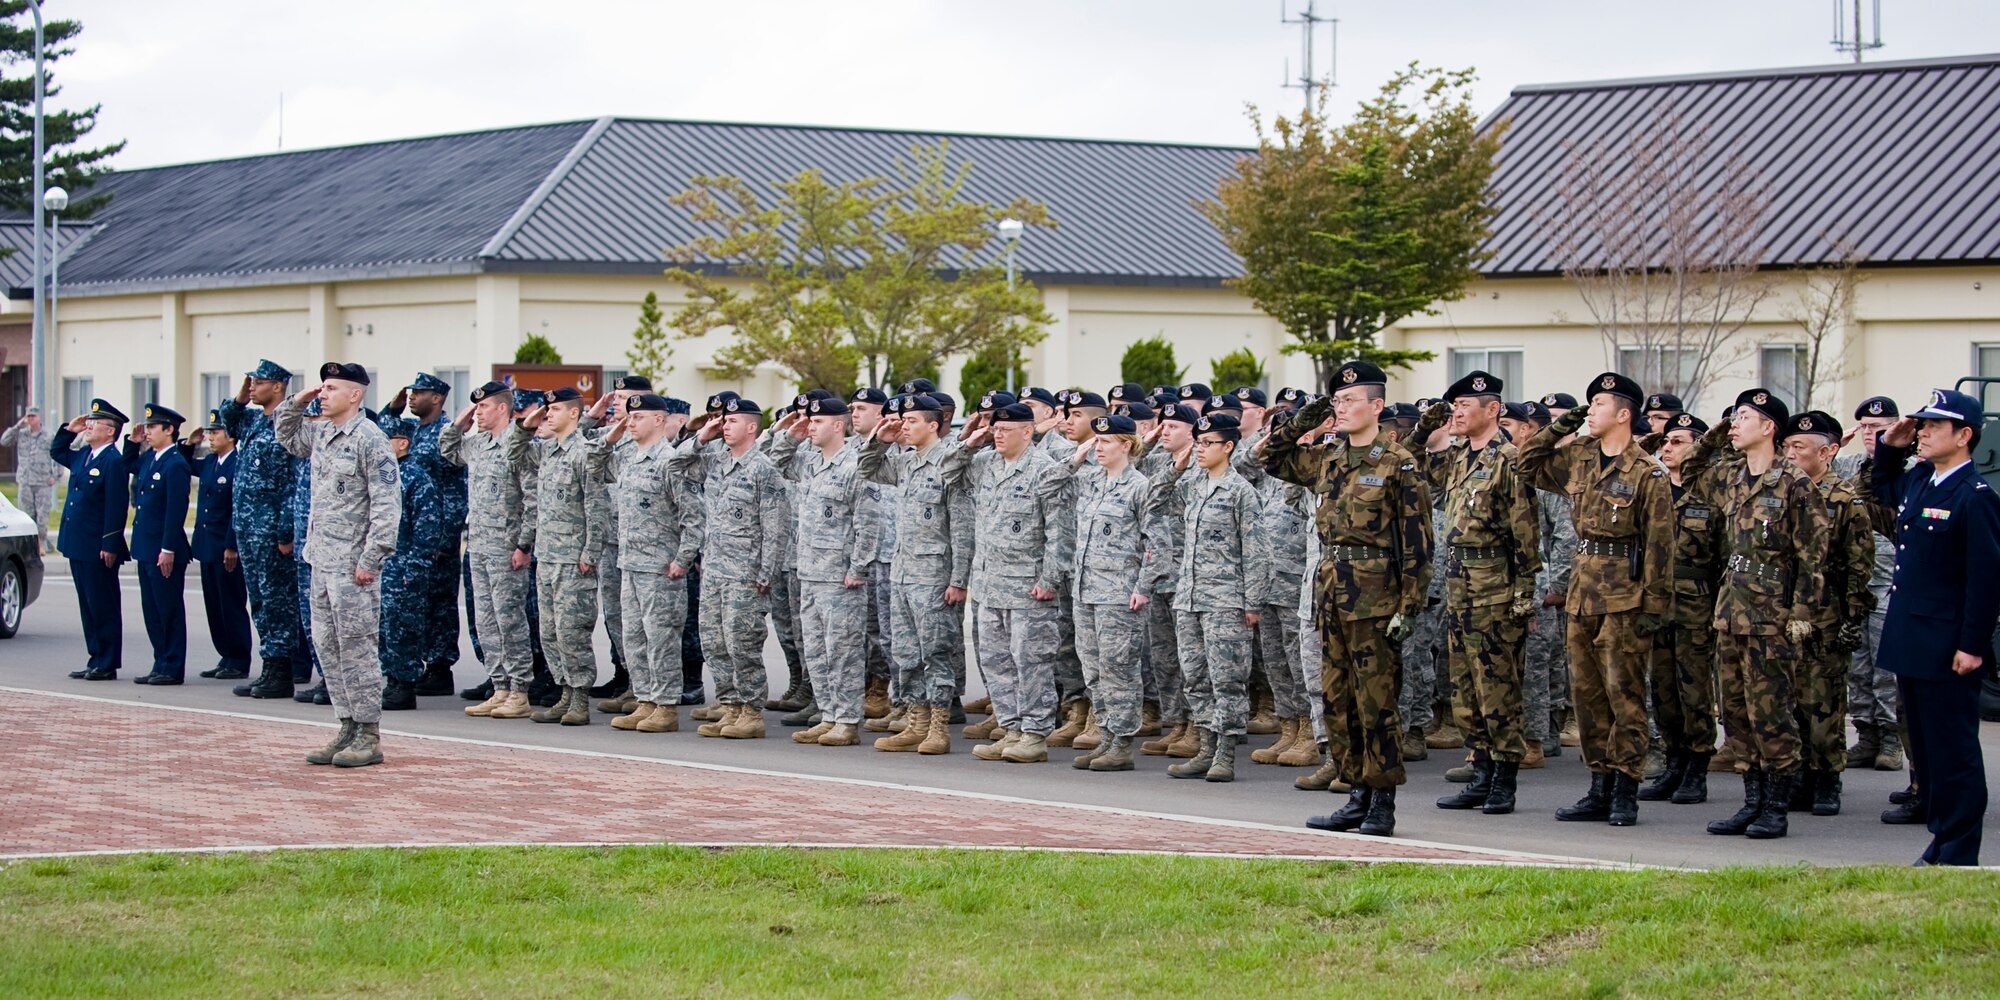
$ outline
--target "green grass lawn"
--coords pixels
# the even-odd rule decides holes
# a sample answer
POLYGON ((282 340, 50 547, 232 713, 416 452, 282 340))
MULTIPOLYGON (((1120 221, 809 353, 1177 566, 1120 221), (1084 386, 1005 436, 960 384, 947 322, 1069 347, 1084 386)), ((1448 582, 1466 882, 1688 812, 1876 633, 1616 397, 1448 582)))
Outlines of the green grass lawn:
POLYGON ((406 996, 525 997, 673 996, 1162 997, 1300 996, 1883 997, 2000 995, 2000 877, 1991 873, 1891 868, 1729 870, 1698 874, 1336 864, 1035 853, 749 850, 636 847, 331 851, 27 861, 0 868, 0 996, 406 996))

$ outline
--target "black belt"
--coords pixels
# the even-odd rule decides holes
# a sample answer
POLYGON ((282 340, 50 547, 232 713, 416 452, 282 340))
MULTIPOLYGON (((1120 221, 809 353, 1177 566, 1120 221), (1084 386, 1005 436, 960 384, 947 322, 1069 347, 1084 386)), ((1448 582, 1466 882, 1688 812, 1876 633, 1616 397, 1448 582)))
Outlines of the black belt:
POLYGON ((1736 553, 1729 558, 1728 567, 1731 571, 1750 576, 1763 581, 1776 583, 1782 586, 1789 586, 1791 581, 1790 573, 1783 567, 1736 553))
POLYGON ((1352 561, 1366 558, 1389 557, 1392 551, 1384 547, 1364 545, 1337 545, 1324 548, 1322 557, 1333 562, 1352 561))
POLYGON ((1629 555, 1632 551, 1632 543, 1628 540, 1608 540, 1581 538, 1578 543, 1577 553, 1581 555, 1608 556, 1620 557, 1629 555))
POLYGON ((1506 548, 1497 546, 1485 547, 1475 547, 1450 544, 1449 549, 1451 556, 1461 560, 1468 559, 1499 558, 1504 557, 1509 553, 1506 548))

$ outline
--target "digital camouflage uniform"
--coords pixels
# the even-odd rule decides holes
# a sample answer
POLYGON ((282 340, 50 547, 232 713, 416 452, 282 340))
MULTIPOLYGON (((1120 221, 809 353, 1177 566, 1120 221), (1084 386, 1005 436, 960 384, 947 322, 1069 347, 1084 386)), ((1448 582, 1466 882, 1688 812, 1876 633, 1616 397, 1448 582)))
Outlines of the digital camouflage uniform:
MULTIPOLYGON (((1393 617, 1403 615, 1406 622, 1422 608, 1429 580, 1432 541, 1430 496, 1411 455, 1384 434, 1368 444, 1354 447, 1340 437, 1301 447, 1292 433, 1273 433, 1266 447, 1266 466, 1277 478, 1306 487, 1320 496, 1316 526, 1322 551, 1315 575, 1315 617, 1322 647, 1321 674, 1328 753, 1344 782, 1389 790, 1405 782, 1398 705, 1402 677, 1399 646, 1387 634, 1393 617)), ((1303 406, 1288 426, 1313 428, 1332 412, 1330 398, 1303 406)))
POLYGON ((385 561, 381 575, 381 669, 386 677, 413 684, 422 678, 426 665, 425 652, 432 623, 433 586, 440 557, 456 540, 447 525, 445 506, 431 474, 411 457, 399 461, 401 515, 394 554, 385 561))
POLYGON ((410 439, 409 459, 431 476, 442 505, 441 515, 448 538, 444 556, 427 569, 426 626, 421 640, 426 666, 448 668, 459 660, 461 623, 459 610, 461 563, 459 551, 467 520, 468 488, 467 469, 443 460, 440 446, 443 429, 453 423, 448 415, 440 413, 427 422, 419 421, 410 439))
POLYGON ((1526 642, 1524 710, 1526 714, 1526 736, 1530 742, 1547 743, 1551 733, 1553 711, 1570 706, 1566 637, 1567 617, 1562 600, 1553 606, 1542 606, 1551 593, 1567 596, 1577 543, 1573 517, 1567 495, 1557 491, 1535 489, 1543 570, 1537 575, 1535 620, 1526 642))
POLYGON ((312 502, 305 552, 312 572, 313 640, 336 717, 366 724, 380 721, 383 680, 380 657, 380 577, 384 563, 394 551, 401 520, 401 480, 395 456, 380 428, 357 411, 343 424, 306 421, 303 406, 288 398, 275 409, 275 432, 279 441, 295 455, 310 458, 312 502), (374 582, 360 586, 353 577, 357 571, 378 575, 374 582))
POLYGON ((1030 593, 1036 586, 1055 595, 1061 592, 1070 563, 1071 539, 1065 532, 1074 524, 1070 463, 1031 448, 1012 463, 990 448, 980 448, 957 470, 975 514, 971 599, 977 602, 979 655, 1000 729, 1045 737, 1055 730, 1058 704, 1057 667, 1061 605, 1059 599, 1036 601, 1030 593))
POLYGON ((1177 640, 1192 722, 1223 740, 1245 734, 1250 710, 1248 695, 1254 637, 1245 613, 1261 613, 1276 602, 1268 543, 1265 533, 1264 496, 1233 470, 1217 478, 1197 469, 1197 474, 1179 481, 1184 520, 1174 599, 1177 640))
POLYGON ((622 624, 634 699, 656 705, 675 705, 684 687, 682 645, 687 620, 688 580, 669 577, 671 563, 691 568, 702 550, 705 513, 696 484, 667 468, 675 446, 665 437, 646 448, 627 437, 612 445, 601 439, 590 442, 592 475, 609 484, 620 538, 622 624))
POLYGON ((45 548, 48 519, 53 508, 56 484, 59 479, 59 468, 50 452, 51 433, 47 429, 35 430, 16 424, 0 432, 0 447, 12 447, 15 452, 15 480, 17 487, 17 507, 31 518, 45 548))
POLYGON ((1521 449, 1519 461, 1523 474, 1538 488, 1564 491, 1569 498, 1579 546, 1566 605, 1568 619, 1567 637, 1573 697, 1585 760, 1594 774, 1622 774, 1636 781, 1642 779, 1649 742, 1645 681, 1651 642, 1635 629, 1640 614, 1665 616, 1670 609, 1674 536, 1671 495, 1665 471, 1634 440, 1608 463, 1596 439, 1581 435, 1558 447, 1565 434, 1558 423, 1539 431, 1521 449))
POLYGON ((829 459, 819 449, 785 434, 772 450, 781 473, 790 481, 801 605, 800 629, 804 664, 825 723, 858 725, 863 721, 867 644, 863 641, 872 612, 867 585, 879 552, 879 486, 860 475, 860 451, 843 446, 829 459), (847 580, 861 583, 849 588, 847 580))
MULTIPOLYGON (((892 658, 892 695, 899 705, 949 706, 956 684, 949 655, 950 643, 962 640, 961 611, 944 603, 947 588, 971 589, 974 518, 966 488, 956 481, 966 453, 942 440, 920 451, 871 439, 862 447, 857 466, 864 480, 895 487, 893 518, 895 545, 888 582, 891 617, 889 651, 892 658)), ((990 664, 982 657, 990 694, 998 701, 990 664)))
POLYGON ((262 661, 291 664, 298 653, 301 629, 297 599, 297 567, 292 556, 279 552, 278 545, 291 543, 294 529, 289 518, 294 481, 293 458, 277 441, 270 418, 260 409, 250 409, 232 398, 222 402, 217 409, 225 426, 237 442, 239 461, 232 503, 232 519, 262 661))
POLYGON ((761 710, 768 693, 768 677, 763 658, 772 590, 779 575, 785 528, 782 522, 784 485, 768 456, 752 444, 741 457, 734 456, 717 439, 715 448, 706 448, 694 437, 678 448, 672 463, 700 483, 704 510, 703 590, 700 613, 700 635, 703 652, 715 678, 718 702, 761 710))
POLYGON ((1437 542, 1444 555, 1446 629, 1455 723, 1465 734, 1467 748, 1496 760, 1518 762, 1526 753, 1521 667, 1528 619, 1533 614, 1535 578, 1541 567, 1537 512, 1533 489, 1519 471, 1517 449, 1497 433, 1482 449, 1464 443, 1414 456, 1436 493, 1443 496, 1444 529, 1437 542))
POLYGON ((1131 610, 1130 601, 1135 595, 1153 599, 1166 567, 1148 556, 1157 550, 1161 527, 1149 480, 1134 464, 1113 478, 1100 466, 1091 465, 1077 473, 1073 482, 1076 529, 1070 575, 1079 655, 1099 727, 1112 736, 1130 737, 1138 732, 1144 684, 1140 672, 1147 617, 1145 609, 1131 610))
POLYGON ((1700 484, 1685 481, 1674 489, 1675 550, 1673 566, 1673 597, 1666 630, 1653 638, 1649 685, 1665 751, 1711 755, 1715 750, 1715 599, 1721 564, 1721 511, 1700 484))
POLYGON ((440 436, 441 460, 467 470, 469 497, 466 539, 476 634, 486 670, 497 690, 527 692, 533 663, 527 615, 529 572, 511 568, 511 554, 532 544, 519 478, 509 464, 501 438, 483 431, 463 432, 455 422, 446 426, 440 436))
POLYGON ((583 430, 575 430, 564 439, 538 437, 517 420, 511 424, 503 441, 509 462, 519 474, 536 477, 533 524, 522 530, 537 561, 536 582, 543 648, 557 682, 568 687, 587 687, 597 682, 593 638, 597 623, 599 584, 595 576, 609 530, 608 497, 590 471, 588 444, 583 430), (591 573, 582 572, 581 565, 590 565, 591 573))
POLYGON ((1866 495, 1861 484, 1828 475, 1816 487, 1825 504, 1825 556, 1821 566, 1824 600, 1820 603, 1813 633, 1804 644, 1802 669, 1797 677, 1797 715, 1806 767, 1824 774, 1845 770, 1849 672, 1854 649, 1841 643, 1844 633, 1858 629, 1863 636, 1876 601, 1868 586, 1874 565, 1874 537, 1866 495))

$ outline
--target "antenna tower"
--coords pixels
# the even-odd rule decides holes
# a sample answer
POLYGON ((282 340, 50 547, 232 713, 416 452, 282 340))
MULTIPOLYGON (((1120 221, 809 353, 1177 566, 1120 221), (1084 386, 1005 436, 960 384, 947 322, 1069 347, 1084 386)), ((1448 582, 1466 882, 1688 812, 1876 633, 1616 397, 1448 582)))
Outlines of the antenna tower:
POLYGON ((1306 110, 1310 112, 1316 109, 1316 97, 1320 88, 1333 86, 1338 18, 1317 15, 1315 8, 1316 0, 1306 0, 1304 10, 1296 17, 1288 16, 1285 0, 1281 0, 1281 24, 1298 24, 1301 28, 1302 71, 1298 77, 1292 78, 1287 58, 1284 88, 1303 90, 1306 110), (1327 24, 1329 37, 1328 72, 1323 80, 1314 74, 1314 37, 1316 26, 1327 24))

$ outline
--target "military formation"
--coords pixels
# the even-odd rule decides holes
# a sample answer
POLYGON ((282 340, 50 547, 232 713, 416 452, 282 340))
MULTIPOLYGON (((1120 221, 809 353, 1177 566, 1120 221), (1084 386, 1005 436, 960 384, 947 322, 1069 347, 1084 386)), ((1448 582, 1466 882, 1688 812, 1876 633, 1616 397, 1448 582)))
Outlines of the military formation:
MULTIPOLYGON (((1297 787, 1347 796, 1316 828, 1390 836, 1406 764, 1439 749, 1465 753, 1438 808, 1511 814, 1522 774, 1575 747, 1589 768, 1589 789, 1555 820, 1634 826, 1641 802, 1704 803, 1711 771, 1742 776, 1744 807, 1708 825, 1715 835, 1785 837, 1790 813, 1838 814, 1845 768, 1903 769, 1907 750, 1898 682, 1879 660, 1896 561, 1897 507, 1883 501, 1877 435, 1904 427, 1894 400, 1864 400, 1849 427, 1820 410, 1795 413, 1770 389, 1746 390, 1716 424, 1612 371, 1569 393, 1511 402, 1501 378, 1475 370, 1432 399, 1390 402, 1386 373, 1362 360, 1341 365, 1326 390, 1144 386, 988 393, 965 408, 926 379, 839 395, 816 388, 770 409, 726 391, 693 408, 629 376, 598 397, 478 385, 453 417, 450 384, 422 373, 380 414, 360 407, 367 371, 329 361, 315 389, 293 391, 292 373, 266 360, 184 441, 179 413, 148 403, 121 449, 122 414, 101 399, 49 438, 33 414, 5 433, 21 453, 22 505, 33 514, 49 505, 60 468, 70 475, 58 547, 74 569, 90 663, 71 676, 105 681, 121 668, 117 567, 136 561, 153 661, 141 684, 181 684, 187 646, 180 596, 188 561, 196 561, 218 664, 202 676, 245 679, 237 695, 330 703, 342 728, 307 760, 351 767, 381 762, 380 714, 451 692, 462 606, 484 681, 463 693, 471 717, 676 734, 685 707, 700 737, 763 739, 771 712, 799 744, 919 754, 952 754, 955 725, 977 760, 1035 765, 1070 747, 1075 770, 1118 773, 1163 755, 1169 777, 1226 783, 1247 763, 1300 768, 1297 787), (774 699, 763 656, 767 633, 783 648, 790 682, 774 699), (601 621, 611 641, 611 678, 601 684, 592 638, 601 621), (971 667, 987 696, 966 701, 971 667)), ((1883 821, 1926 822, 1926 797, 1913 785, 1883 821)))

